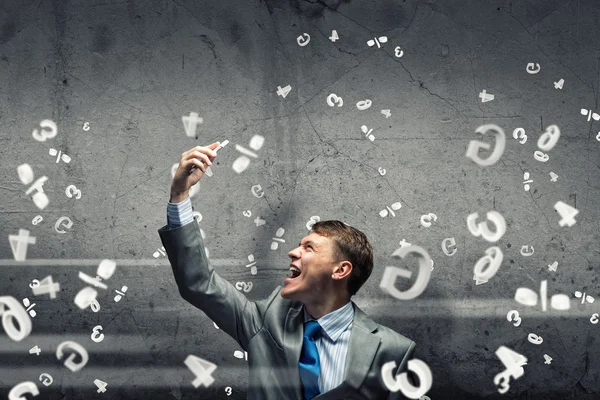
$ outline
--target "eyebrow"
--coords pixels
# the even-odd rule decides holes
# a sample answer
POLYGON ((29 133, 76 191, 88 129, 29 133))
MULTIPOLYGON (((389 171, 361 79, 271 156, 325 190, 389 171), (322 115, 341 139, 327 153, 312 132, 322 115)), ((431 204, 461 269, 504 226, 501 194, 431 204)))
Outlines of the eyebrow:
MULTIPOLYGON (((310 244, 314 246, 312 247, 317 247, 316 243, 312 242, 314 241, 308 240, 305 243, 306 245, 310 244)), ((300 245, 298 246, 302 246, 302 242, 298 244, 300 245)))

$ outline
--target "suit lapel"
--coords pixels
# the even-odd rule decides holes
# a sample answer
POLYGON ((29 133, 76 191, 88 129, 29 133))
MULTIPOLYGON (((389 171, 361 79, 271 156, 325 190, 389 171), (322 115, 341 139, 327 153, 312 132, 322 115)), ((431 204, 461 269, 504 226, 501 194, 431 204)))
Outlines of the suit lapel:
POLYGON ((353 394, 357 394, 359 389, 367 375, 369 371, 370 367, 380 345, 381 339, 372 333, 377 330, 377 324, 371 319, 352 301, 355 312, 350 339, 347 352, 345 367, 344 379, 342 383, 335 388, 314 398, 314 400, 322 400, 344 398, 343 394, 349 392, 353 394))
POLYGON ((377 330, 377 324, 371 319, 352 301, 355 312, 345 365, 345 375, 344 382, 358 391, 369 371, 370 367, 380 345, 381 339, 372 333, 377 330))
POLYGON ((301 383, 298 363, 299 363, 303 339, 303 313, 301 313, 302 305, 301 305, 296 308, 290 308, 286 317, 284 328, 284 345, 287 362, 292 375, 290 378, 291 382, 295 389, 296 399, 303 399, 301 388, 301 383))

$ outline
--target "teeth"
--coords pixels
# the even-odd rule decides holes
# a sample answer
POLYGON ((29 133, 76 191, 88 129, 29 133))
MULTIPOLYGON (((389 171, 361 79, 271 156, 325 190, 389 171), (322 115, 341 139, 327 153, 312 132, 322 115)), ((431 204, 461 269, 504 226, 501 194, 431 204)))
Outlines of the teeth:
POLYGON ((301 272, 297 267, 291 266, 290 269, 290 271, 294 271, 298 273, 302 273, 301 272))

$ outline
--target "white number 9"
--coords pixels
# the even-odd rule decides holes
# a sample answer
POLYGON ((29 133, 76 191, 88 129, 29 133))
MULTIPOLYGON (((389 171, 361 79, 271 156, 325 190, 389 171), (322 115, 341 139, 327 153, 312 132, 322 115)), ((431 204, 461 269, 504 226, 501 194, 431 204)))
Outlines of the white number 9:
POLYGON ((476 237, 481 236, 486 240, 490 242, 496 242, 503 236, 506 231, 506 223, 504 217, 499 213, 495 211, 489 211, 486 215, 488 220, 492 222, 496 227, 496 232, 492 232, 488 227, 487 221, 483 221, 476 225, 475 221, 478 217, 478 213, 472 213, 467 218, 467 226, 471 233, 476 237))
POLYGON ((58 360, 62 359, 64 354, 62 349, 66 347, 75 351, 75 354, 70 354, 66 361, 64 363, 65 366, 73 372, 76 372, 82 369, 87 363, 89 359, 88 353, 84 347, 77 343, 72 341, 66 341, 61 343, 58 347, 56 351, 56 356, 58 360), (77 363, 73 362, 76 356, 76 354, 80 355, 82 358, 81 362, 77 363))
POLYGON ((30 381, 26 381, 18 384, 14 386, 11 390, 8 395, 8 400, 28 400, 22 395, 26 394, 30 394, 35 397, 39 395, 39 391, 35 383, 30 381))
POLYGON ((2 296, 0 299, 0 314, 2 317, 2 325, 8 336, 13 340, 18 342, 24 339, 31 333, 32 327, 31 320, 25 309, 23 307, 13 296, 2 296), (15 319, 19 326, 19 329, 16 328, 15 323, 15 319))
POLYGON ((503 258, 503 253, 499 247, 494 246, 489 248, 484 252, 487 254, 478 260, 474 267, 474 274, 478 279, 487 280, 491 279, 495 275, 499 268, 502 262, 503 258), (484 272, 484 267, 489 264, 489 266, 484 272))

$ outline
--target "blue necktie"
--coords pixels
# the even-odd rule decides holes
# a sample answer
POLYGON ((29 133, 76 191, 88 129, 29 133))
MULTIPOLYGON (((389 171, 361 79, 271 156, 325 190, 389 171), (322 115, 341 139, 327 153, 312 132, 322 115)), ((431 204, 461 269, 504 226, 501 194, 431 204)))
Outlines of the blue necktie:
POLYGON ((305 323, 304 328, 304 339, 299 364, 300 375, 304 389, 304 397, 308 400, 319 394, 318 380, 320 373, 320 363, 317 348, 314 340, 320 334, 322 329, 318 322, 313 320, 305 323))

